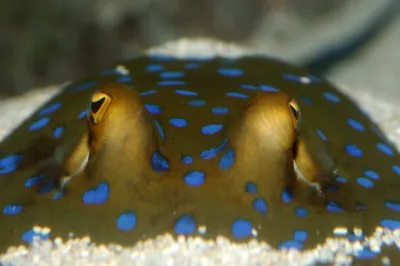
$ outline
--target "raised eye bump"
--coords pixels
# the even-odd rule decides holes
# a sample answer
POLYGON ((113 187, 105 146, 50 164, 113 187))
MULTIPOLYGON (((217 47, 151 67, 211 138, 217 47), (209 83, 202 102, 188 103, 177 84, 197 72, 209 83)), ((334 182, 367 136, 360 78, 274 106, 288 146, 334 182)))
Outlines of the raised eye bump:
POLYGON ((301 111, 298 105, 294 99, 291 99, 288 103, 289 108, 293 117, 294 126, 296 130, 296 132, 298 132, 300 128, 301 122, 301 111))
POLYGON ((112 100, 110 96, 102 92, 96 92, 91 96, 89 106, 88 118, 93 124, 97 124, 100 123, 103 119, 110 105, 112 100))

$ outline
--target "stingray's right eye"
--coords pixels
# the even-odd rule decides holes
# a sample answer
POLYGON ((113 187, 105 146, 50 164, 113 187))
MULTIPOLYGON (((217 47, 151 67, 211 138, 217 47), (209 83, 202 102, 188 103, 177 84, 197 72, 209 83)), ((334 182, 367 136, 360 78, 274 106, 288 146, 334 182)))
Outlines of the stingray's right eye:
POLYGON ((102 92, 96 92, 91 96, 90 100, 89 111, 89 115, 88 117, 92 123, 96 124, 100 123, 103 119, 110 105, 112 100, 110 96, 102 92))
POLYGON ((291 99, 288 104, 290 110, 292 114, 294 125, 295 128, 297 132, 299 131, 301 123, 301 113, 300 108, 294 99, 291 99))

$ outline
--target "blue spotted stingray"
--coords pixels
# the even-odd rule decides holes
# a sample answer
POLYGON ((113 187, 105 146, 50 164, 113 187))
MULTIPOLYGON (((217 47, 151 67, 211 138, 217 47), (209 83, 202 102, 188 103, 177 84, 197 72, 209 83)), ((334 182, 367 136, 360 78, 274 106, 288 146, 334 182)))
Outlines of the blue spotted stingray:
POLYGON ((0 145, 0 201, 2 212, 0 219, 1 248, 24 241, 29 243, 38 234, 43 238, 56 236, 67 237, 71 231, 77 237, 88 235, 98 243, 134 244, 139 240, 165 233, 213 238, 220 234, 238 243, 254 238, 278 247, 310 248, 332 235, 335 227, 349 228, 348 238, 353 241, 362 239, 378 226, 394 229, 400 226, 400 158, 397 151, 368 116, 347 97, 327 82, 300 68, 267 58, 259 57, 199 59, 180 60, 165 56, 143 56, 101 72, 97 76, 70 84, 28 119, 0 145), (31 231, 33 225, 51 226, 51 235, 31 231), (364 235, 352 234, 353 228, 362 228, 364 235))

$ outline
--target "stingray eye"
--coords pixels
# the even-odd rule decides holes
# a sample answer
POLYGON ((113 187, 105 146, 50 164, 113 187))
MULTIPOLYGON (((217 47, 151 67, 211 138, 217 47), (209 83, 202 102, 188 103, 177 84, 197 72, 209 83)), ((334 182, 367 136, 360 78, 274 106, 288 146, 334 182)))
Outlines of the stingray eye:
POLYGON ((89 106, 89 111, 88 113, 90 114, 88 118, 90 119, 92 123, 97 124, 101 122, 105 115, 111 103, 111 97, 108 95, 102 92, 96 92, 91 96, 89 106))
POLYGON ((290 110, 292 114, 294 125, 295 128, 297 132, 299 131, 301 122, 301 113, 300 109, 298 105, 294 99, 291 99, 288 104, 290 110))

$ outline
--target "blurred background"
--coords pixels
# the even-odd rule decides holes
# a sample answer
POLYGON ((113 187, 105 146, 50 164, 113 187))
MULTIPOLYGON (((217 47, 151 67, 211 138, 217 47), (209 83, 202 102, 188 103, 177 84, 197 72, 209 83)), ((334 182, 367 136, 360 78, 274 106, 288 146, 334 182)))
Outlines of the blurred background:
MULTIPOLYGON (((351 41, 357 33, 370 26, 376 17, 383 14, 388 19, 394 14, 393 8, 387 9, 388 5, 396 0, 228 0, 115 0, 111 1, 103 0, 82 1, 78 0, 55 0, 17 1, 6 0, 0 2, 0 96, 17 94, 36 87, 85 77, 120 60, 128 59, 140 53, 143 49, 182 37, 210 37, 247 46, 293 62, 302 64, 341 44, 351 41)), ((357 53, 351 53, 352 57, 367 55, 377 42, 376 37, 357 53)), ((380 52, 385 53, 396 53, 395 44, 380 52)), ((384 34, 389 26, 383 23, 379 29, 384 34)), ((399 44, 400 32, 392 42, 399 44)), ((395 23, 400 26, 398 18, 395 23)))

